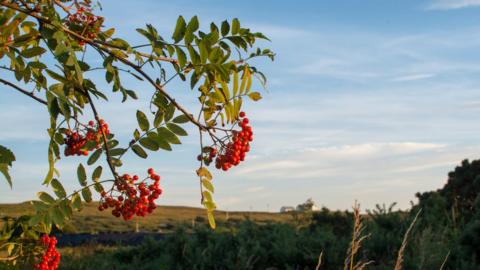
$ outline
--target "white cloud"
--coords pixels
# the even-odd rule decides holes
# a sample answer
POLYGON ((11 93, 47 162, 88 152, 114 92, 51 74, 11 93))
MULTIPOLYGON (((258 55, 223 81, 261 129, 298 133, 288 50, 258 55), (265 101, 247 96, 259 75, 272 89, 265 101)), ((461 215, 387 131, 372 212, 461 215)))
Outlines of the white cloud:
POLYGON ((421 73, 419 74, 411 74, 393 78, 393 81, 401 82, 408 81, 415 81, 430 78, 435 76, 435 74, 427 73, 421 73))
POLYGON ((366 143, 351 145, 345 145, 324 147, 289 153, 280 157, 264 156, 253 159, 249 162, 248 166, 242 167, 234 171, 234 174, 241 176, 248 176, 258 178, 263 178, 283 176, 290 174, 296 177, 302 176, 303 178, 342 174, 349 163, 353 166, 387 158, 390 159, 404 155, 413 155, 422 152, 433 152, 441 149, 446 146, 442 144, 411 142, 393 142, 389 143, 366 143))
POLYGON ((434 0, 427 6, 427 10, 448 10, 457 9, 480 6, 480 0, 434 0))

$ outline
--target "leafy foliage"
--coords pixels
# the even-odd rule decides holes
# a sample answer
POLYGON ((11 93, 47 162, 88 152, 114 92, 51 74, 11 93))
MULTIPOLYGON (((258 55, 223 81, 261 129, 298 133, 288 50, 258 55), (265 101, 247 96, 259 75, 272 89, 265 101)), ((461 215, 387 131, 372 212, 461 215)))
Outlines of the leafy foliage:
MULTIPOLYGON (((351 243, 354 213, 346 211, 333 211, 324 208, 316 212, 292 212, 293 222, 258 224, 248 220, 239 223, 234 220, 219 223, 216 231, 207 230, 203 225, 192 228, 179 228, 176 232, 167 235, 161 240, 144 241, 140 246, 130 247, 121 247, 105 251, 88 253, 87 258, 68 252, 63 266, 67 269, 88 269, 94 265, 99 269, 108 269, 113 265, 121 265, 120 269, 157 269, 159 265, 165 269, 184 269, 188 268, 207 269, 314 269, 318 261, 318 255, 323 251, 322 269, 343 269, 346 251, 351 243)), ((478 249, 479 243, 480 215, 478 193, 472 197, 472 193, 465 191, 476 188, 475 180, 480 174, 479 160, 471 162, 465 161, 449 174, 449 180, 444 187, 436 191, 418 194, 419 202, 408 211, 394 210, 395 205, 378 205, 364 216, 365 232, 370 236, 363 241, 362 248, 357 255, 358 259, 367 258, 374 261, 366 269, 394 269, 396 257, 404 235, 419 209, 423 208, 417 224, 412 231, 403 256, 403 269, 439 269, 443 263, 445 269, 478 269, 480 265, 478 249), (467 187, 459 195, 456 190, 460 182, 467 187), (472 205, 455 204, 455 201, 472 201, 476 203, 472 205)), ((82 252, 82 247, 74 249, 75 253, 82 252)))
MULTIPOLYGON (((162 37, 155 27, 150 24, 136 30, 144 39, 146 43, 133 45, 115 34, 115 28, 105 28, 108 19, 95 15, 95 6, 89 1, 56 0, 52 1, 0 1, 0 58, 2 71, 10 75, 1 77, 0 82, 37 101, 47 109, 50 123, 48 130, 50 140, 47 153, 49 166, 42 184, 52 187, 54 196, 42 191, 37 194, 39 200, 32 202, 36 213, 27 220, 30 229, 47 233, 55 226, 61 228, 74 212, 81 210, 81 201, 92 201, 93 191, 103 194, 115 192, 115 186, 138 185, 124 182, 130 177, 121 177, 122 158, 130 151, 144 160, 159 150, 171 151, 188 135, 183 125, 189 123, 195 125, 200 135, 200 152, 204 150, 203 143, 210 143, 221 149, 234 134, 244 97, 257 101, 261 98, 260 93, 252 90, 255 86, 252 81, 254 76, 258 78, 260 85, 265 85, 266 77, 255 67, 250 65, 250 60, 259 57, 274 59, 274 53, 269 50, 254 47, 258 40, 269 40, 264 34, 243 27, 238 19, 223 22, 219 25, 212 23, 201 30, 199 17, 195 16, 187 20, 180 15, 170 38, 162 37), (128 88, 123 82, 123 75, 133 76, 152 90, 149 111, 145 112, 138 110, 136 116, 138 127, 133 129, 132 140, 122 145, 101 118, 95 103, 101 100, 107 102, 111 94, 102 89, 97 88, 94 73, 100 73, 111 87, 113 94, 121 94, 122 102, 138 98, 137 91, 128 88), (64 189, 56 164, 62 157, 62 147, 66 156, 88 155, 86 166, 80 163, 77 169, 79 189, 70 194, 64 189), (167 87, 169 83, 176 78, 186 82, 201 108, 196 117, 174 99, 167 87), (95 165, 101 157, 105 158, 111 177, 106 177, 102 167, 95 165), (82 116, 92 112, 94 120, 83 124, 82 116), (97 62, 88 59, 101 59, 101 66, 93 66, 97 62), (14 78, 14 82, 6 81, 8 77, 14 78), (23 89, 24 84, 33 91, 23 89), (219 132, 226 135, 220 138, 219 132)), ((216 207, 212 196, 214 191, 212 176, 202 161, 197 172, 201 186, 202 203, 206 208, 211 227, 215 227, 213 211, 216 207)), ((0 170, 11 186, 11 179, 8 170, 15 158, 9 150, 0 145, 0 170)), ((23 240, 17 243, 21 247, 23 240)))

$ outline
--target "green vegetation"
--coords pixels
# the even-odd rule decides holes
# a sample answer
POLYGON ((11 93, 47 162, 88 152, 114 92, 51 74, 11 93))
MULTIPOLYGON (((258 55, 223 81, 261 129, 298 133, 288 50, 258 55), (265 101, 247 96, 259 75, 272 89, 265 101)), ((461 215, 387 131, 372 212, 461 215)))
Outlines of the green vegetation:
MULTIPOLYGON (((393 211, 394 205, 378 206, 361 217, 354 211, 332 211, 324 208, 317 212, 296 212, 283 214, 235 212, 227 212, 217 212, 218 226, 216 230, 210 229, 201 209, 184 207, 160 207, 154 216, 144 219, 138 219, 140 229, 147 231, 158 231, 160 224, 164 232, 170 232, 161 240, 147 240, 139 246, 107 247, 91 243, 80 247, 66 247, 61 249, 62 256, 61 269, 168 269, 315 269, 319 259, 319 254, 323 252, 321 269, 341 269, 350 255, 349 248, 352 244, 352 231, 355 223, 357 228, 365 227, 357 236, 365 235, 369 237, 357 242, 361 246, 355 256, 355 263, 374 261, 366 269, 479 269, 480 263, 480 160, 470 162, 466 160, 451 173, 445 186, 439 190, 417 194, 419 201, 408 211, 393 211), (406 242, 405 250, 401 252, 402 268, 395 268, 404 236, 411 225, 411 230, 406 242), (418 220, 412 225, 412 221, 419 212, 418 220)), ((66 228, 72 232, 132 231, 134 222, 121 222, 107 214, 95 210, 93 204, 87 204, 66 228)), ((11 215, 28 214, 28 203, 17 205, 0 205, 0 213, 11 215)))
MULTIPOLYGON (((252 218, 235 224, 223 221, 215 232, 205 225, 199 226, 192 230, 187 225, 178 227, 162 241, 146 241, 139 247, 117 247, 87 246, 63 249, 62 269, 91 269, 93 265, 97 269, 123 269, 315 269, 320 254, 323 250, 321 269, 342 269, 351 243, 353 225, 355 221, 354 213, 342 211, 331 211, 325 208, 318 212, 287 214, 252 214, 252 218), (261 224, 255 222, 262 220, 261 224)), ((362 241, 360 249, 356 256, 356 261, 374 261, 366 269, 394 269, 403 238, 415 215, 422 210, 409 235, 405 249, 401 256, 403 261, 403 269, 480 269, 480 175, 480 160, 469 162, 465 160, 462 164, 449 174, 448 183, 440 190, 417 194, 419 202, 408 211, 393 211, 393 204, 389 207, 377 205, 375 209, 362 216, 363 235, 370 235, 362 241)), ((168 208, 164 208, 159 213, 166 213, 168 208)))

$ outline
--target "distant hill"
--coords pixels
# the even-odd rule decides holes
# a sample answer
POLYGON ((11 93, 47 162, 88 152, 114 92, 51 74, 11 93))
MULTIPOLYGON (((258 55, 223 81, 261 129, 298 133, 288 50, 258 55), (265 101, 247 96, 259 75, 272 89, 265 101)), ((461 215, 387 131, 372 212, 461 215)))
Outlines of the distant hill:
MULTIPOLYGON (((181 224, 186 224, 190 226, 194 223, 206 223, 206 214, 204 209, 200 208, 179 206, 159 206, 151 215, 144 217, 137 217, 132 220, 127 222, 120 218, 116 218, 111 215, 110 211, 105 211, 101 212, 97 210, 98 202, 84 204, 84 209, 80 212, 75 213, 73 218, 64 229, 64 231, 72 233, 122 232, 135 231, 137 224, 140 231, 155 232, 167 232, 181 224)), ((292 220, 292 215, 287 213, 249 212, 235 212, 216 211, 216 218, 218 224, 227 223, 227 214, 228 216, 228 223, 236 223, 249 218, 257 223, 280 222, 287 222, 292 220)), ((0 218, 9 217, 16 217, 34 212, 29 202, 15 204, 0 204, 0 218)))

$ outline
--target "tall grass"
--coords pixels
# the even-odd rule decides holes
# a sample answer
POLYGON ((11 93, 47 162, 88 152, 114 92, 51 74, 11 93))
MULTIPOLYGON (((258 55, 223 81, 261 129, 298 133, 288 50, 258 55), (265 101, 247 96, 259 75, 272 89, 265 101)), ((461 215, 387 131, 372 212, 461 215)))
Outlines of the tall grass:
POLYGON ((403 239, 402 244, 399 250, 395 266, 394 270, 402 270, 402 268, 404 257, 405 248, 406 248, 408 242, 408 238, 410 234, 410 233, 414 226, 421 212, 421 209, 420 209, 415 216, 409 227, 406 232, 403 239))
POLYGON ((365 269, 367 265, 373 263, 373 261, 369 261, 365 262, 361 260, 355 263, 355 258, 359 251, 361 247, 362 242, 370 236, 368 235, 363 235, 363 230, 364 232, 365 227, 362 222, 362 219, 360 213, 360 205, 356 200, 353 206, 353 216, 354 220, 353 224, 352 237, 351 244, 347 252, 347 256, 345 260, 344 270, 361 270, 365 269))

